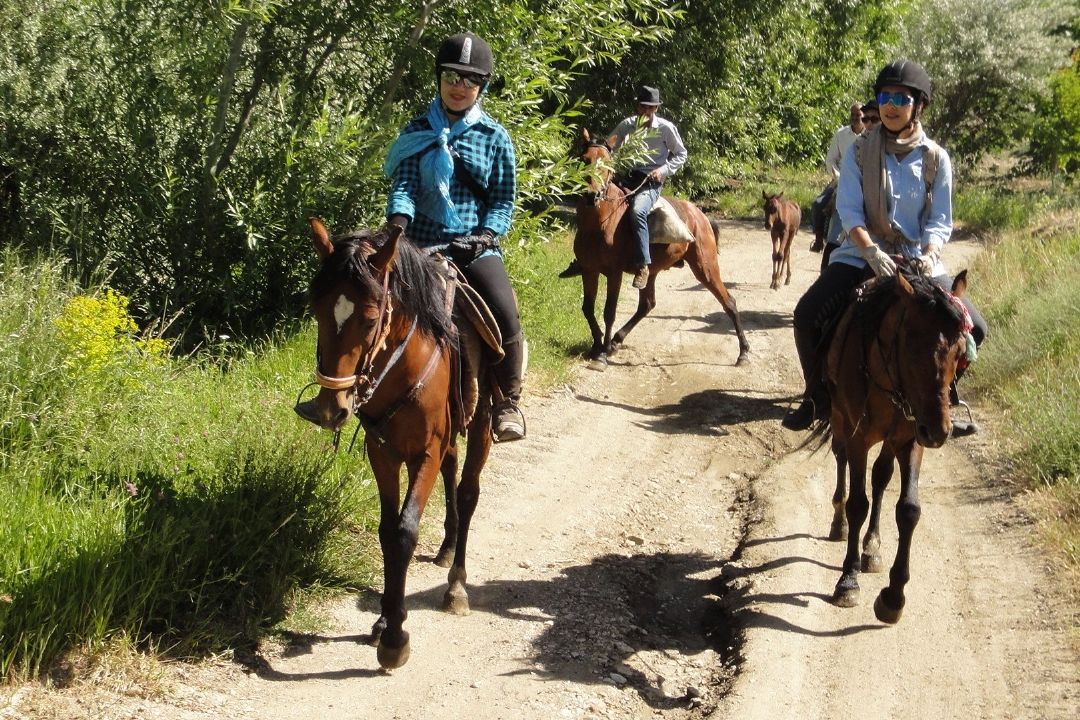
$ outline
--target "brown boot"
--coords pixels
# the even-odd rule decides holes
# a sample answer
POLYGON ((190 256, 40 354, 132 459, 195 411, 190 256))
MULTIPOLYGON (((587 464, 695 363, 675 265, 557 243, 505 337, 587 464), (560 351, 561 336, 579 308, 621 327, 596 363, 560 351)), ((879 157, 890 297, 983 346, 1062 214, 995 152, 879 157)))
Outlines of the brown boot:
POLYGON ((648 266, 640 266, 637 271, 632 282, 632 287, 635 289, 642 289, 646 287, 650 273, 648 266))

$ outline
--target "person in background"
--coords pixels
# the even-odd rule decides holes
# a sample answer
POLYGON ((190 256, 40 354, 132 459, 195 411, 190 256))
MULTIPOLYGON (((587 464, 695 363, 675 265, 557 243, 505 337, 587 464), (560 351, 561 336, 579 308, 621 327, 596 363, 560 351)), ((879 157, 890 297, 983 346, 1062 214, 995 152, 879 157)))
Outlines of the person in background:
POLYGON ((840 127, 833 135, 826 154, 826 169, 832 173, 833 177, 811 204, 811 219, 815 237, 811 251, 820 252, 824 249, 830 218, 834 212, 834 196, 840 171, 840 162, 845 151, 863 131, 862 116, 862 105, 854 102, 849 109, 849 123, 840 127))
MULTIPOLYGON (((842 229, 840 218, 833 201, 833 211, 829 219, 819 272, 823 272, 829 263, 829 259, 833 250, 840 245, 841 241, 840 237, 842 229)), ((869 133, 880 121, 877 99, 872 99, 862 105, 862 134, 869 133)))
MULTIPOLYGON (((607 145, 614 150, 619 148, 633 132, 646 131, 645 142, 648 152, 648 160, 617 180, 621 186, 632 192, 630 210, 633 217, 634 236, 636 240, 636 268, 632 285, 636 289, 644 289, 648 280, 651 261, 647 217, 660 195, 663 184, 685 164, 688 154, 677 127, 670 121, 657 114, 661 101, 659 89, 643 85, 638 88, 636 96, 636 114, 621 121, 607 138, 607 145)), ((579 275, 581 271, 576 259, 558 276, 564 278, 579 275)))

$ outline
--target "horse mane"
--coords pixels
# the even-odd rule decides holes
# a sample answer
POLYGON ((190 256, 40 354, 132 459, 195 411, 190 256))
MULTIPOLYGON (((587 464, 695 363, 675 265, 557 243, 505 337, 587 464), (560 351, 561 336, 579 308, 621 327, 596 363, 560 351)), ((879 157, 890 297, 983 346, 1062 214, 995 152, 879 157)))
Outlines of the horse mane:
MULTIPOLYGON (((853 320, 860 329, 876 331, 884 315, 895 299, 896 276, 872 280, 860 286, 856 292, 854 300, 853 320)), ((901 266, 898 270, 914 289, 916 301, 935 311, 959 332, 963 329, 964 319, 962 311, 950 298, 949 294, 926 277, 911 269, 901 266)))
MULTIPOLYGON (((415 247, 406 237, 402 236, 398 243, 396 256, 390 278, 390 290, 395 306, 407 315, 416 318, 418 329, 440 342, 454 337, 453 323, 446 301, 446 286, 444 276, 432 258, 415 247)), ((359 230, 336 236, 332 239, 335 249, 324 261, 312 280, 309 289, 311 298, 317 298, 329 291, 333 284, 343 278, 360 286, 365 294, 377 299, 382 296, 381 281, 373 275, 365 256, 383 245, 390 235, 384 230, 359 230)))

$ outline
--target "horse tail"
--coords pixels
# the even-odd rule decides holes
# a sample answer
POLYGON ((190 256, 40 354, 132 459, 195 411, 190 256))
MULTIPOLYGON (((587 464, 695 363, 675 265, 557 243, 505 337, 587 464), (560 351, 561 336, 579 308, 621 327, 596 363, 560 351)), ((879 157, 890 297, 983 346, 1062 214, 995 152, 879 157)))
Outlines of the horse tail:
POLYGON ((719 221, 714 217, 709 216, 708 220, 711 227, 713 231, 715 238, 718 240, 720 236, 720 230, 719 221))

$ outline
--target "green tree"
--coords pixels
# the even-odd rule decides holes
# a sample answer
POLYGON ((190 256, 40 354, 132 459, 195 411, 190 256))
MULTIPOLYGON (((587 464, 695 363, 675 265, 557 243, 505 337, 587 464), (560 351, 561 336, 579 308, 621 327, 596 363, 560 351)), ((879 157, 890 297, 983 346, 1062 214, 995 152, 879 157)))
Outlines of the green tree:
POLYGON ((1030 134, 1035 108, 1046 90, 1049 75, 1068 55, 1067 41, 1050 33, 1068 14, 1068 5, 1076 0, 924 0, 906 16, 900 42, 893 47, 895 54, 923 62, 934 84, 932 105, 926 121, 932 135, 954 154, 972 163, 985 153, 1007 148, 1030 134))

